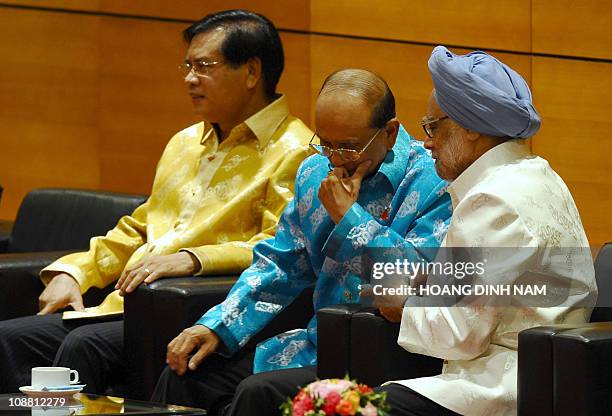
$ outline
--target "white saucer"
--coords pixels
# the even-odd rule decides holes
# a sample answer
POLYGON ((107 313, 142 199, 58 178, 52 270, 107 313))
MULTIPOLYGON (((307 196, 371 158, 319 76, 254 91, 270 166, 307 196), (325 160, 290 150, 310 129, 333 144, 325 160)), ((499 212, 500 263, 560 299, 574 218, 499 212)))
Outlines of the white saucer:
POLYGON ((48 390, 43 390, 29 386, 23 386, 19 388, 20 391, 32 397, 69 397, 79 392, 81 392, 86 385, 85 384, 81 385, 73 385, 69 388, 65 387, 60 390, 54 390, 51 388, 48 390))

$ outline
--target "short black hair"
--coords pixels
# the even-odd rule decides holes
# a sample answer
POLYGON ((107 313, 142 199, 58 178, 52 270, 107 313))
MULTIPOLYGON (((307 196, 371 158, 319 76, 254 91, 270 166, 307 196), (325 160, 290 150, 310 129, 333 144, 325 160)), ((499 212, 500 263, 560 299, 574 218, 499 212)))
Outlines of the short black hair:
POLYGON ((388 121, 396 117, 395 100, 394 96, 392 92, 385 81, 383 80, 385 84, 386 89, 384 95, 380 99, 374 106, 372 113, 372 117, 370 122, 371 127, 379 129, 384 127, 388 121))
POLYGON ((252 58, 257 57, 261 62, 265 94, 270 98, 275 98, 276 88, 284 67, 284 54, 280 37, 273 23, 264 16, 247 10, 237 9, 209 14, 183 31, 183 37, 189 44, 196 35, 222 27, 227 31, 220 50, 225 60, 231 67, 236 68, 242 65, 252 58))

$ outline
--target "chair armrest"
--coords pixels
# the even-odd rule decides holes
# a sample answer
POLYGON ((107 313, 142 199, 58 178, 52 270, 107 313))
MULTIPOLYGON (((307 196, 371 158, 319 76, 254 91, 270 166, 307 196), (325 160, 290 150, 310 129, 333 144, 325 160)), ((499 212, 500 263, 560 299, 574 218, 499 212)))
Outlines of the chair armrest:
MULTIPOLYGON (((124 309, 125 331, 124 341, 127 359, 130 366, 127 393, 131 399, 148 399, 165 364, 167 344, 184 329, 191 326, 209 309, 224 300, 238 277, 232 276, 221 277, 194 277, 161 279, 149 285, 142 285, 130 295, 126 296, 124 309)), ((263 330, 254 337, 244 348, 253 348, 258 342, 289 329, 304 328, 312 315, 312 289, 307 289, 263 330)))
POLYGON ((351 320, 353 315, 365 308, 360 304, 341 304, 320 309, 317 313, 317 374, 320 379, 333 378, 341 378, 350 373, 350 342, 351 320))
POLYGON ((38 297, 44 287, 38 276, 40 270, 58 258, 66 254, 70 253, 70 251, 55 251, 51 252, 21 253, 0 254, 0 320, 9 319, 22 316, 32 315, 38 312, 38 297))
POLYGON ((370 310, 355 313, 351 319, 350 362, 351 376, 363 383, 373 386, 377 386, 387 381, 398 380, 437 375, 441 373, 443 360, 433 357, 408 352, 397 344, 400 326, 398 323, 392 323, 378 315, 377 311, 370 310))
POLYGON ((0 220, 0 253, 6 253, 9 246, 10 240, 10 236, 14 223, 13 221, 4 220, 0 220))
POLYGON ((553 350, 555 415, 563 416, 572 415, 602 415, 609 414, 612 400, 612 322, 589 323, 557 334, 552 338, 553 350))
MULTIPOLYGON (((74 252, 74 250, 64 251, 36 252, 26 253, 8 253, 0 254, 0 320, 10 319, 18 317, 32 315, 38 312, 38 298, 44 287, 39 277, 40 270, 59 258, 63 256, 74 252)), ((108 288, 91 288, 83 297, 85 307, 98 305, 112 289, 112 284, 108 288)))
POLYGON ((554 376, 555 370, 553 362, 553 337, 565 331, 576 328, 576 325, 565 324, 530 328, 520 332, 518 338, 518 415, 546 415, 553 416, 554 412, 554 376))
POLYGON ((129 367, 126 393, 130 398, 148 400, 152 393, 159 375, 164 368, 167 344, 184 329, 191 326, 211 307, 223 301, 236 280, 236 277, 186 277, 180 278, 160 279, 148 285, 141 285, 131 294, 125 297, 124 308, 124 340, 127 362, 129 367))

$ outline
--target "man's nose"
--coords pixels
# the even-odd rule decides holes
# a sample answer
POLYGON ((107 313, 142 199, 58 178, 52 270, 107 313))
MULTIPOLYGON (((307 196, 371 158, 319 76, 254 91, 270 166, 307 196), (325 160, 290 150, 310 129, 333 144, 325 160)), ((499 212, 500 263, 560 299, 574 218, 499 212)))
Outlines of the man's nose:
POLYGON ((199 79, 192 70, 186 74, 184 78, 184 82, 187 84, 195 84, 199 83, 199 79))
POLYGON ((431 150, 433 146, 433 139, 428 137, 426 137, 423 144, 426 149, 431 150))

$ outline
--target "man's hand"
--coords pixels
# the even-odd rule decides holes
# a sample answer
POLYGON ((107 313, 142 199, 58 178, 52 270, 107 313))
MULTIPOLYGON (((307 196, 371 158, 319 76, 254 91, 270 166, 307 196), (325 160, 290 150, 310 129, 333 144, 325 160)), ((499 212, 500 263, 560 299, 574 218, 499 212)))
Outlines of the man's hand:
POLYGON ((39 297, 39 315, 49 314, 55 312, 68 306, 72 307, 76 311, 84 311, 83 301, 79 285, 73 277, 66 273, 57 273, 50 281, 39 297))
POLYGON ((176 254, 156 256, 145 259, 124 270, 117 283, 114 289, 119 289, 121 296, 134 291, 143 281, 148 284, 162 277, 181 276, 187 276, 192 274, 198 270, 200 266, 199 262, 196 257, 188 252, 180 252, 176 254))
MULTIPOLYGON (((372 306, 376 307, 384 318, 391 322, 396 323, 401 322, 404 305, 407 299, 407 296, 399 295, 375 295, 371 285, 365 285, 360 294, 361 297, 373 297, 372 306)), ((388 287, 399 287, 397 282, 391 283, 388 282, 383 286, 388 287)))
POLYGON ((401 322, 403 310, 403 307, 381 307, 383 306, 379 307, 379 311, 384 318, 391 322, 396 323, 401 322))
POLYGON ((349 176, 345 168, 341 167, 335 167, 321 183, 318 195, 319 199, 327 211, 331 219, 337 224, 356 201, 359 195, 360 187, 363 179, 372 162, 367 160, 358 165, 353 175, 349 176))
POLYGON ((205 326, 201 325, 196 325, 184 330, 168 344, 166 362, 178 375, 182 375, 186 372, 187 366, 192 371, 196 370, 200 363, 211 354, 216 351, 219 345, 220 341, 219 337, 211 330, 205 326), (188 360, 188 355, 197 348, 196 353, 188 360))

